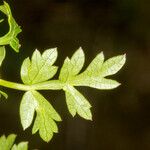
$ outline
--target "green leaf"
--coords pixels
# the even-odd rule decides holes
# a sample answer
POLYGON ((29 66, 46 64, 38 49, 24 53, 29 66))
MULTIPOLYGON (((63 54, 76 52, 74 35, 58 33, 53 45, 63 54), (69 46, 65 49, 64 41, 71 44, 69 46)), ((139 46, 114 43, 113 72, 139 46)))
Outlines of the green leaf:
POLYGON ((13 134, 9 135, 6 139, 5 135, 1 136, 0 139, 0 150, 10 150, 15 140, 16 136, 15 134, 13 134))
POLYGON ((104 77, 115 74, 122 68, 125 63, 126 59, 126 55, 118 55, 120 56, 116 56, 111 58, 104 62, 104 63, 101 69, 100 75, 103 77, 104 77))
POLYGON ((122 55, 111 58, 104 62, 104 58, 103 53, 98 54, 95 58, 87 68, 84 72, 76 76, 69 81, 71 85, 76 86, 86 86, 99 89, 113 89, 119 86, 121 84, 117 82, 117 81, 109 79, 103 78, 106 76, 114 74, 120 70, 124 64, 126 59, 125 56, 126 55, 122 55))
POLYGON ((21 69, 21 76, 22 80, 25 84, 29 84, 29 85, 43 82, 48 80, 52 78, 56 73, 58 68, 56 66, 52 66, 55 61, 56 61, 57 57, 57 52, 56 48, 52 49, 49 49, 45 51, 44 52, 41 56, 41 53, 37 50, 35 50, 32 56, 31 62, 29 58, 26 58, 23 63, 21 69))
POLYGON ((102 65, 103 65, 104 60, 104 56, 103 52, 102 52, 98 54, 89 65, 86 70, 82 73, 82 75, 87 76, 98 76, 100 74, 102 65))
POLYGON ((5 92, 4 92, 0 90, 0 98, 1 96, 1 95, 5 97, 7 100, 8 96, 5 92))
POLYGON ((85 58, 84 53, 81 47, 73 54, 72 58, 71 56, 71 61, 70 62, 72 66, 70 67, 72 67, 71 70, 71 76, 77 75, 80 71, 82 68, 84 64, 85 58))
POLYGON ((18 144, 19 145, 14 144, 15 138, 16 140, 16 135, 14 134, 10 134, 6 139, 5 135, 1 136, 0 139, 0 150, 27 150, 28 148, 28 142, 22 142, 18 144))
POLYGON ((5 53, 5 47, 4 46, 0 46, 0 66, 1 66, 3 61, 5 57, 5 56, 6 51, 5 53))
POLYGON ((19 52, 20 45, 19 43, 19 39, 18 41, 17 36, 21 31, 20 26, 18 26, 18 25, 13 17, 9 6, 8 3, 4 2, 4 4, 0 6, 0 11, 2 11, 8 18, 9 28, 9 32, 5 35, 2 37, 0 37, 0 45, 8 45, 8 44, 17 52, 19 52))
POLYGON ((113 89, 119 86, 120 84, 120 83, 114 80, 108 79, 97 77, 93 77, 87 78, 89 77, 84 78, 84 76, 81 78, 80 79, 81 76, 77 78, 71 83, 75 86, 87 86, 93 88, 104 90, 113 89))
POLYGON ((83 118, 91 120, 92 116, 91 114, 90 107, 91 107, 89 103, 74 87, 75 86, 86 86, 98 89, 112 89, 117 87, 121 84, 120 83, 114 80, 104 78, 106 77, 106 76, 115 74, 116 73, 120 70, 125 63, 126 58, 125 55, 121 55, 111 58, 104 62, 104 56, 103 52, 102 52, 97 55, 86 69, 86 70, 81 73, 79 73, 81 70, 84 64, 84 60, 85 58, 84 53, 80 47, 69 60, 68 56, 65 60, 60 72, 59 79, 63 84, 64 86, 63 90, 65 91, 66 96, 66 100, 69 111, 74 117, 77 112, 83 118))
POLYGON ((91 106, 90 104, 83 95, 79 92, 72 86, 67 85, 67 86, 64 87, 65 92, 66 96, 66 100, 69 111, 72 115, 74 117, 77 112, 81 117, 83 117, 84 119, 91 120, 92 120, 92 115, 90 110, 91 106))
POLYGON ((80 71, 82 68, 84 64, 85 58, 84 53, 81 47, 74 53, 74 54, 71 59, 71 60, 67 57, 65 60, 60 72, 59 78, 60 80, 65 82, 71 78, 73 76, 77 75, 80 71))
POLYGON ((33 134, 37 132, 39 129, 39 133, 42 139, 47 142, 50 141, 53 136, 53 133, 57 133, 58 131, 57 125, 56 125, 55 121, 61 121, 61 119, 59 115, 52 106, 39 92, 35 91, 29 91, 24 94, 21 104, 20 109, 21 122, 24 129, 25 129, 30 126, 33 120, 34 112, 35 110, 36 112, 36 116, 32 131, 33 134))
POLYGON ((17 145, 16 144, 14 145, 13 146, 11 150, 28 150, 28 142, 22 142, 17 145))
POLYGON ((20 111, 21 123, 22 125, 24 130, 30 126, 33 120, 35 110, 38 104, 36 100, 30 91, 26 92, 23 96, 20 106, 20 111))

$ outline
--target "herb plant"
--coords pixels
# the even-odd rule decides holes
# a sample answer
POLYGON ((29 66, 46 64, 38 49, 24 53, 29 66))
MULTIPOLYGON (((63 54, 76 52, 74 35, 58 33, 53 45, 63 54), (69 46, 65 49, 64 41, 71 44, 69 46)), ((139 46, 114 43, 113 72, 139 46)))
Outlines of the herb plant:
MULTIPOLYGON (((106 77, 117 73, 122 67, 125 63, 126 57, 127 56, 123 55, 116 56, 104 61, 104 56, 103 51, 96 56, 85 70, 81 72, 84 65, 85 57, 84 53, 81 47, 73 54, 71 58, 67 57, 64 62, 60 70, 59 77, 56 81, 52 79, 58 70, 58 67, 54 65, 58 55, 56 48, 48 49, 41 54, 39 50, 34 51, 31 58, 27 58, 23 61, 20 72, 21 78, 23 83, 17 83, 1 79, 0 80, 0 86, 14 89, 26 92, 23 94, 20 106, 20 117, 22 126, 24 130, 31 126, 32 122, 34 122, 32 129, 32 134, 39 132, 40 137, 45 141, 49 142, 53 136, 53 134, 58 132, 58 128, 56 122, 62 120, 58 113, 50 103, 39 91, 42 90, 63 90, 65 93, 67 106, 70 113, 73 117, 77 114, 81 117, 88 120, 92 120, 91 105, 88 101, 75 87, 78 86, 87 86, 93 88, 104 90, 113 89, 121 85, 116 81, 106 77)), ((7 34, 0 38, 0 66, 1 66, 6 54, 5 47, 6 45, 10 45, 15 52, 19 52, 20 45, 17 36, 21 31, 20 27, 16 22, 13 17, 9 6, 5 1, 4 4, 0 6, 0 10, 7 16, 9 25, 9 31, 7 34)), ((11 147, 15 139, 15 135, 10 135, 6 140, 6 136, 2 136, 0 140, 0 145, 9 141, 11 141, 10 145, 6 147, 11 147)), ((6 98, 8 97, 6 93, 0 90, 0 94, 6 98)), ((1 23, 4 20, 0 20, 1 23)), ((14 147, 12 150, 16 150, 14 147)), ((19 144, 18 147, 21 145, 23 144, 19 144)))

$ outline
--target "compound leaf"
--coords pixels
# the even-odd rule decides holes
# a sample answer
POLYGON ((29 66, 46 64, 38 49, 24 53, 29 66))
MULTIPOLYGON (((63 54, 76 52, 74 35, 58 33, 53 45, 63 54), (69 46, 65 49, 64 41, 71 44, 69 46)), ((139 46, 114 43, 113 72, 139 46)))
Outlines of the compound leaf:
POLYGON ((61 119, 59 115, 52 106, 41 94, 36 91, 34 91, 32 92, 33 96, 37 99, 39 105, 38 106, 36 110, 37 114, 34 125, 32 131, 33 134, 37 132, 39 129, 39 133, 42 139, 47 142, 50 141, 53 136, 53 133, 57 133, 58 131, 57 125, 56 125, 55 121, 61 121, 61 119))
POLYGON ((121 84, 117 82, 117 81, 105 78, 106 76, 114 74, 120 70, 124 64, 126 59, 125 56, 126 55, 122 55, 111 58, 104 62, 103 63, 104 59, 103 53, 98 54, 95 58, 83 73, 80 74, 75 76, 69 81, 70 84, 74 86, 86 86, 99 89, 112 89, 117 87, 121 84))
POLYGON ((17 36, 21 31, 20 25, 19 27, 18 25, 13 17, 9 6, 8 3, 4 2, 4 4, 0 6, 0 11, 2 11, 8 18, 9 28, 9 32, 7 34, 2 37, 0 37, 0 45, 8 45, 8 44, 17 52, 19 52, 20 45, 17 36))
POLYGON ((66 100, 69 111, 72 115, 73 116, 75 116, 76 112, 77 113, 82 117, 85 119, 90 120, 92 120, 92 115, 90 110, 91 106, 90 104, 83 95, 79 92, 72 86, 67 85, 67 86, 64 87, 65 92, 66 96, 66 100))
POLYGON ((57 57, 57 52, 56 48, 52 49, 49 49, 45 51, 41 56, 41 53, 37 50, 35 50, 32 56, 31 60, 31 62, 29 58, 26 58, 23 62, 21 69, 21 76, 22 80, 25 84, 29 84, 29 85, 43 82, 48 80, 53 77, 56 73, 58 68, 56 66, 52 66, 55 61, 56 61, 57 57))
POLYGON ((58 131, 57 125, 56 125, 55 121, 61 121, 61 117, 59 115, 52 106, 39 92, 35 91, 29 91, 24 94, 20 107, 20 115, 23 128, 25 129, 30 126, 33 120, 34 113, 36 110, 36 116, 32 131, 33 135, 34 134, 39 130, 39 133, 42 139, 47 142, 50 141, 53 136, 53 133, 57 133, 58 131))
POLYGON ((121 69, 124 64, 126 59, 125 55, 120 55, 109 59, 104 62, 104 56, 103 52, 99 53, 93 60, 87 68, 81 73, 79 73, 82 68, 84 64, 84 54, 81 48, 79 48, 73 55, 70 60, 68 57, 65 60, 60 72, 59 79, 63 83, 64 87, 63 89, 65 92, 66 96, 66 100, 69 111, 74 117, 77 112, 83 118, 91 120, 92 116, 91 114, 90 107, 91 107, 89 103, 73 86, 86 86, 98 89, 112 89, 117 87, 121 84, 117 82, 118 81, 104 78, 107 76, 112 75, 116 73, 121 69))

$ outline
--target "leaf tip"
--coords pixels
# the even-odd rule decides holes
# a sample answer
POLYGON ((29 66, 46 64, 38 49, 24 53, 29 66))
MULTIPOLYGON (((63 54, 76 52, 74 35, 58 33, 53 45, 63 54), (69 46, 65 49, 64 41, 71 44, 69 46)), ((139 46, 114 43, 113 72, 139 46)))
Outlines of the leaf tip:
POLYGON ((68 57, 67 56, 65 60, 66 62, 70 61, 70 58, 68 57))
POLYGON ((89 115, 85 117, 82 117, 85 119, 91 121, 93 121, 92 114, 89 115))
POLYGON ((99 55, 104 62, 104 52, 102 50, 99 54, 99 55))
POLYGON ((34 52, 35 53, 40 51, 36 48, 34 52))
POLYGON ((56 51, 56 56, 58 56, 58 51, 56 46, 54 49, 55 53, 56 51))
POLYGON ((102 55, 104 55, 104 52, 102 51, 99 53, 102 55))
POLYGON ((59 121, 62 121, 62 118, 60 117, 59 121))
POLYGON ((58 53, 57 47, 53 47, 55 48, 47 49, 55 53, 57 57, 58 53))
POLYGON ((118 82, 118 86, 117 87, 121 86, 121 83, 118 82))
POLYGON ((56 51, 57 51, 57 47, 52 48, 56 51))
POLYGON ((29 126, 25 125, 21 122, 23 130, 25 131, 28 127, 29 126))
POLYGON ((73 56, 79 53, 80 55, 84 55, 84 51, 83 51, 82 47, 79 47, 72 57, 73 59, 73 56))
POLYGON ((121 83, 116 81, 116 86, 113 88, 116 88, 120 86, 121 84, 121 83))
POLYGON ((83 50, 81 46, 77 49, 79 50, 83 50))
POLYGON ((84 53, 82 47, 80 46, 78 50, 82 52, 83 53, 84 53))
POLYGON ((127 54, 125 54, 127 53, 123 54, 124 58, 126 59, 127 54))
POLYGON ((71 113, 72 117, 75 117, 76 113, 71 113))
POLYGON ((126 61, 126 54, 125 52, 122 56, 123 63, 122 67, 125 63, 126 61))
POLYGON ((93 120, 92 116, 89 120, 89 121, 93 121, 93 120))

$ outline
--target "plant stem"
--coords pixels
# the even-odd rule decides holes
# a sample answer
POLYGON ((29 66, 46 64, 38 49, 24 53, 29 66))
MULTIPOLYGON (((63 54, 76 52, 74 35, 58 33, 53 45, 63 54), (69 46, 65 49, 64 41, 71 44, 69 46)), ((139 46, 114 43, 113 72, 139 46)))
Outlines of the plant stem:
POLYGON ((64 85, 65 84, 58 80, 49 80, 51 81, 47 81, 40 83, 38 83, 30 86, 32 86, 32 89, 39 90, 59 90, 63 89, 64 85))
POLYGON ((44 82, 31 85, 27 85, 13 82, 4 80, 2 79, 0 79, 0 86, 6 87, 9 88, 18 90, 22 91, 37 90, 59 90, 63 89, 64 84, 62 83, 58 80, 53 80, 44 82))
POLYGON ((1 79, 0 80, 0 86, 7 87, 8 88, 15 89, 23 91, 33 90, 32 86, 22 84, 9 81, 8 81, 1 79))

